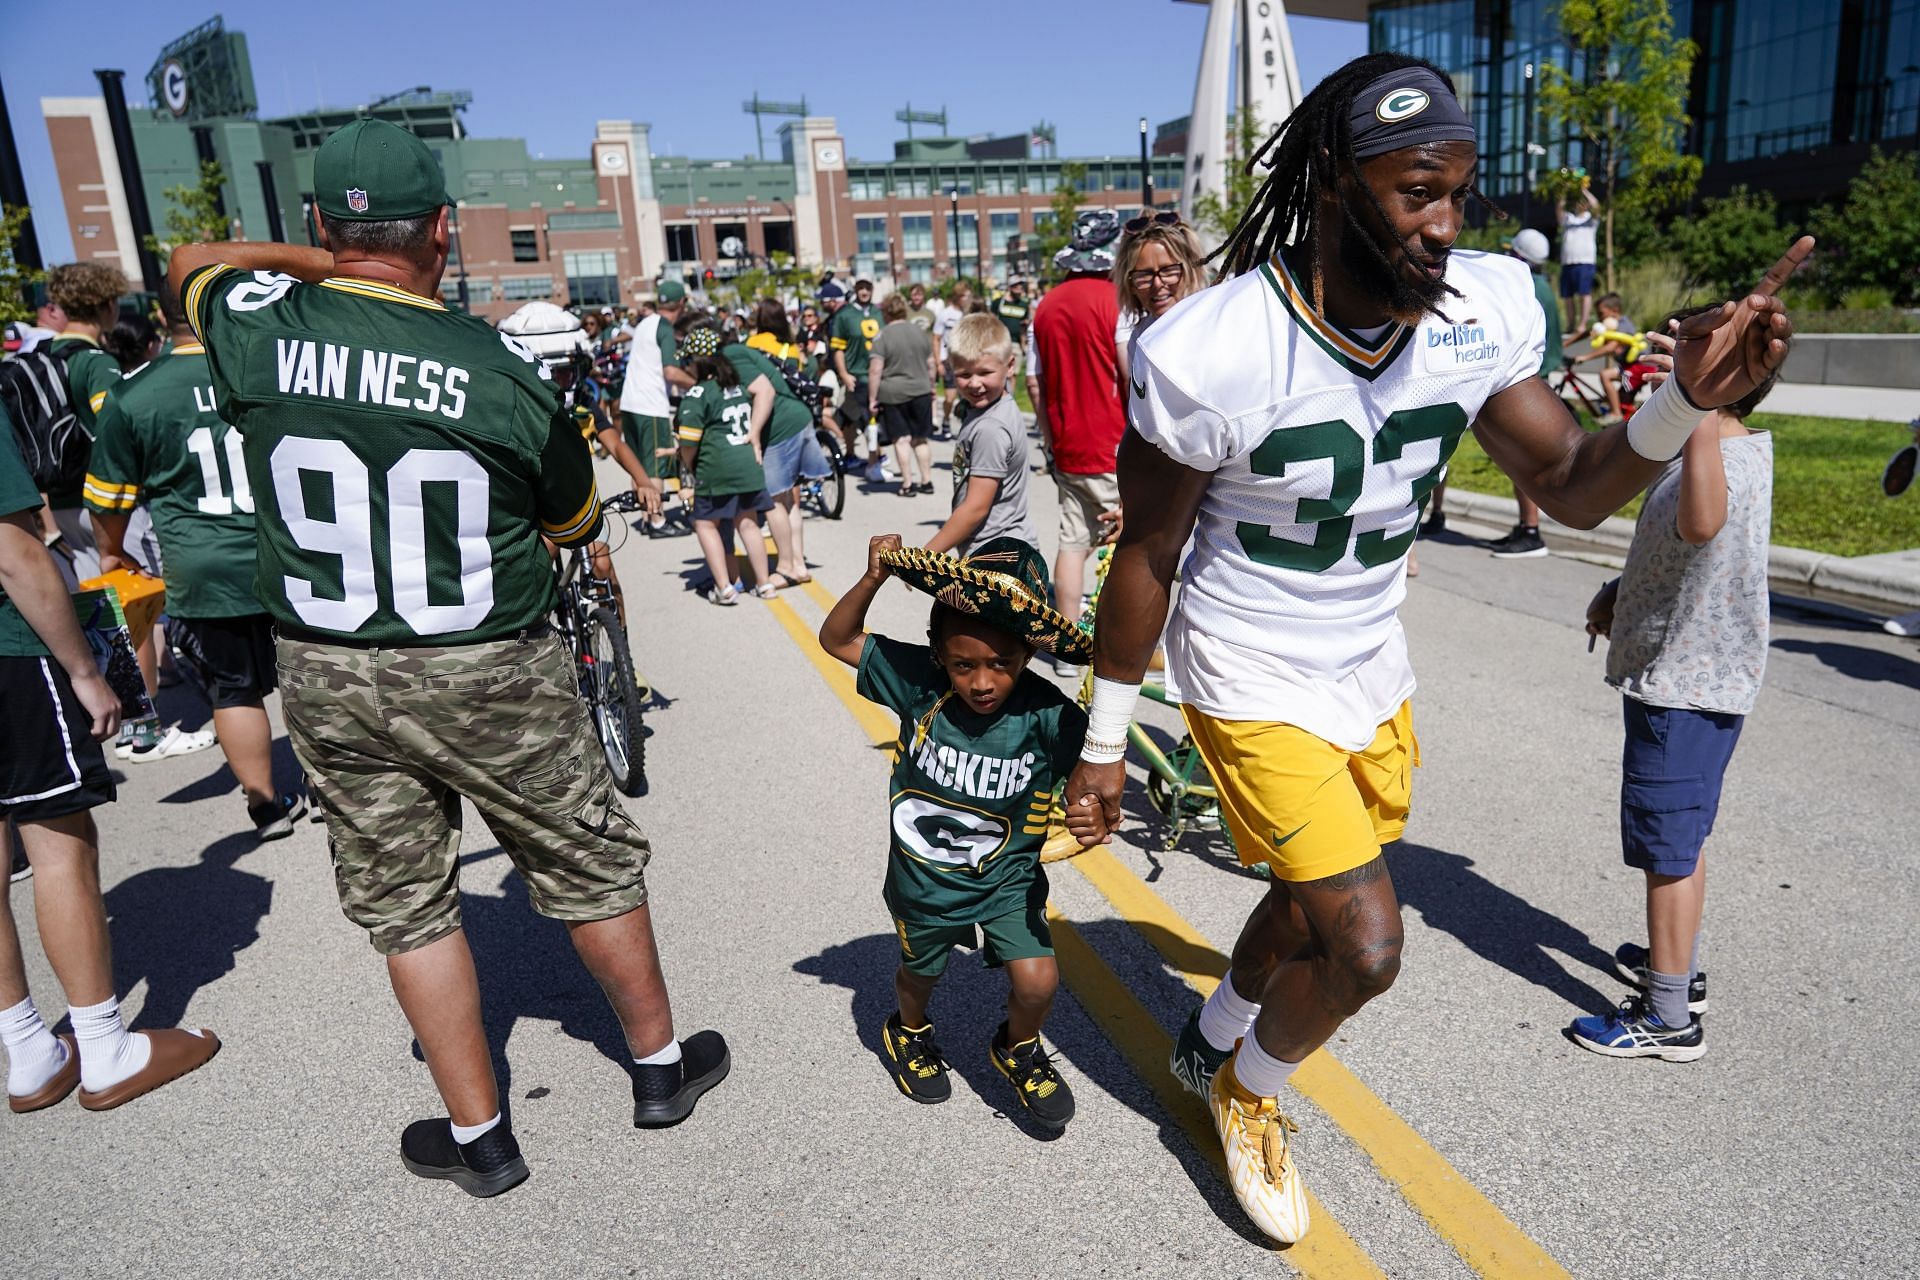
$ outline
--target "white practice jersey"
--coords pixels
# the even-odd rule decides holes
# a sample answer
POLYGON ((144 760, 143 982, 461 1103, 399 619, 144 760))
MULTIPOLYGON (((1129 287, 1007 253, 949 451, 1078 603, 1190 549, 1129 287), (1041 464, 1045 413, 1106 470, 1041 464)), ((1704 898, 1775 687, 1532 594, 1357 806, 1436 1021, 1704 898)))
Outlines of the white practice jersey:
POLYGON ((1544 349, 1544 319, 1525 264, 1509 257, 1456 250, 1449 258, 1447 283, 1460 294, 1441 303, 1452 323, 1430 315, 1414 326, 1395 324, 1370 341, 1315 317, 1307 291, 1280 260, 1189 297, 1139 336, 1132 348, 1130 418, 1139 434, 1184 465, 1211 473, 1166 639, 1170 696, 1218 718, 1289 722, 1348 750, 1361 750, 1414 690, 1397 608, 1405 593, 1405 562, 1425 501, 1457 443, 1489 397, 1538 373, 1544 349))

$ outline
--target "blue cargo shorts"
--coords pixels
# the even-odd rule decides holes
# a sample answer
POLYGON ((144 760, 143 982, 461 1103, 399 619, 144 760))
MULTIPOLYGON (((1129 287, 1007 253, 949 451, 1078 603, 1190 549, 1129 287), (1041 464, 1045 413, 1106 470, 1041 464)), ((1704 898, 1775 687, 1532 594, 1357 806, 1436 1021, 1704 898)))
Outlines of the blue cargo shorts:
POLYGON ((1743 715, 1650 705, 1623 697, 1625 728, 1621 798, 1621 836, 1625 864, 1659 876, 1691 876, 1716 817, 1726 771, 1743 727, 1743 715))

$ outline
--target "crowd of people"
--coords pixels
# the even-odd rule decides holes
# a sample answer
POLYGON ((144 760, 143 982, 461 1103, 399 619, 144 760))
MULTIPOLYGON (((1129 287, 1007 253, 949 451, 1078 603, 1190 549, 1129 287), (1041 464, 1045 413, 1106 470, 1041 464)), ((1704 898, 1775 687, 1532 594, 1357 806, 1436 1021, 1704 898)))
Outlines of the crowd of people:
MULTIPOLYGON (((92 810, 115 796, 104 750, 123 719, 67 598, 103 569, 165 580, 170 621, 144 677, 157 685, 169 656, 208 692, 216 731, 199 747, 147 729, 134 758, 222 746, 261 840, 290 835, 310 804, 327 827, 342 910, 378 950, 446 1108, 401 1130, 407 1169, 491 1197, 530 1173, 499 1099, 458 899, 458 799, 472 802, 525 880, 534 910, 563 922, 626 1033, 636 1127, 679 1124, 732 1067, 724 1036, 676 1029, 644 877, 653 846, 619 803, 550 616, 555 551, 583 546, 612 573, 587 426, 641 497, 643 527, 665 528, 673 489, 711 576, 702 596, 725 607, 809 580, 799 486, 833 464, 815 433, 825 428, 876 504, 937 491, 932 441, 951 435, 950 514, 921 547, 884 532, 819 632, 823 650, 856 670, 859 692, 898 715, 885 897, 901 947, 884 1053, 900 1092, 928 1104, 951 1094, 930 1003, 956 945, 1009 973, 1007 1016, 988 1046, 1025 1116, 1057 1131, 1075 1105, 1040 1036, 1058 984, 1039 852, 1057 796, 1082 846, 1119 830, 1127 725, 1157 651, 1243 861, 1271 872, 1219 988, 1186 1019, 1169 1066, 1211 1109, 1236 1197, 1264 1234, 1297 1241, 1309 1215, 1282 1099, 1292 1071, 1398 975, 1401 915, 1383 850, 1405 829, 1416 763, 1412 671, 1397 615, 1423 510, 1469 428, 1522 492, 1521 530, 1537 534, 1538 510, 1590 525, 1652 487, 1625 570, 1587 613, 1626 706, 1622 851, 1647 879, 1649 942, 1620 948, 1621 973, 1644 993, 1567 1031, 1596 1053, 1688 1061, 1704 1054, 1700 855, 1765 655, 1769 444, 1745 424, 1783 358, 1792 328, 1775 294, 1812 247, 1797 242, 1746 299, 1676 315, 1650 338, 1648 394, 1628 420, 1585 432, 1542 379, 1561 358, 1543 236, 1522 231, 1506 256, 1455 252, 1478 160, 1473 128, 1446 76, 1420 59, 1374 53, 1330 74, 1274 135, 1269 174, 1214 264, 1178 213, 1082 212, 1037 299, 1016 279, 994 297, 825 279, 811 303, 711 312, 669 280, 630 314, 529 306, 496 331, 438 301, 450 245, 445 182, 429 148, 396 125, 363 119, 331 135, 314 159, 321 245, 183 244, 171 253, 160 334, 117 318, 125 281, 103 266, 61 267, 49 282, 58 333, 31 370, 54 377, 83 432, 44 458, 0 444, 0 808, 32 869, 42 944, 71 1009, 73 1036, 56 1036, 30 996, 11 909, 0 909, 0 1026, 12 1109, 118 1106, 206 1064, 220 1045, 206 1028, 127 1032, 113 989, 92 810), (926 645, 866 634, 868 608, 891 578, 933 598, 926 645), (304 783, 275 788, 265 699, 276 692, 304 783), (1050 574, 1029 497, 1042 472, 1059 498, 1050 574), (1027 669, 1042 655, 1092 688, 1086 707, 1027 669), (1096 617, 1082 618, 1091 554, 1115 544, 1096 617)), ((1631 327, 1604 296, 1600 323, 1631 327)), ((4 435, 39 440, 40 417, 4 435)))

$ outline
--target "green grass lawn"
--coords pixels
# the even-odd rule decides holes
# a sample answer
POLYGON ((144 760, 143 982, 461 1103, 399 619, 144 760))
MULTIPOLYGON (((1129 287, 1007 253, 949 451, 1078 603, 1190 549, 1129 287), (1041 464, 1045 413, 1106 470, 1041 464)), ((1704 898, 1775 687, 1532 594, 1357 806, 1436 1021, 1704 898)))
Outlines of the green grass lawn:
MULTIPOLYGON (((1755 414, 1750 425, 1774 433, 1773 542, 1835 555, 1858 556, 1920 547, 1920 487, 1897 499, 1887 499, 1879 491, 1879 476, 1889 457, 1910 438, 1902 424, 1761 413, 1755 414)), ((1493 464, 1470 433, 1462 438, 1449 470, 1449 487, 1505 496, 1514 494, 1510 480, 1493 464)), ((1638 496, 1619 513, 1631 519, 1637 515, 1642 501, 1638 496)))

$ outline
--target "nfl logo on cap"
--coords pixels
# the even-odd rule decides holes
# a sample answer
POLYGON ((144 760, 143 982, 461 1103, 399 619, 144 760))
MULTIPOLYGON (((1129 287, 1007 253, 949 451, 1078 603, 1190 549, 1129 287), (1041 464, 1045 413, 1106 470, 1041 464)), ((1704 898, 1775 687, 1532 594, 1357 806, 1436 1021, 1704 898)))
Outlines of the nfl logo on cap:
POLYGON ((367 211, 369 204, 367 192, 363 189, 351 188, 346 191, 346 200, 348 208, 354 213, 363 213, 367 211))

